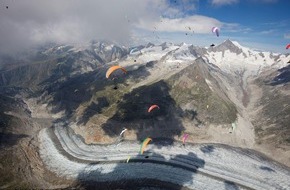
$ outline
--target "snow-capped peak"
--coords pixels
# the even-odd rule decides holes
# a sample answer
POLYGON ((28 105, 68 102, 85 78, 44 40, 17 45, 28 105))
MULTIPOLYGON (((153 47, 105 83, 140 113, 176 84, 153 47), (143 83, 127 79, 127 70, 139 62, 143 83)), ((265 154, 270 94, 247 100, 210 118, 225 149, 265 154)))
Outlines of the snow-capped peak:
POLYGON ((268 52, 260 52, 249 49, 251 48, 244 47, 237 42, 236 41, 232 41, 228 39, 219 45, 213 48, 207 49, 207 53, 204 54, 205 59, 221 68, 223 70, 227 72, 232 73, 238 71, 246 71, 252 75, 256 75, 261 72, 262 69, 266 67, 279 68, 284 67, 287 63, 290 58, 290 56, 279 54, 275 54, 268 52))
POLYGON ((237 41, 231 41, 234 45, 242 49, 246 47, 241 46, 237 41))
POLYGON ((213 48, 209 49, 209 51, 218 52, 223 52, 229 50, 231 52, 238 54, 243 53, 243 50, 245 50, 240 44, 232 42, 231 40, 227 39, 227 40, 213 48))

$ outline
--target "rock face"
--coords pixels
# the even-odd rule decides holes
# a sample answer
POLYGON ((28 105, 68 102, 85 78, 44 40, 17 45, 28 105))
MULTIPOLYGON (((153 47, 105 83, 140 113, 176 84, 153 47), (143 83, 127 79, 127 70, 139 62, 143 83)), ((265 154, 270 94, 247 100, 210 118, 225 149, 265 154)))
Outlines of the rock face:
POLYGON ((255 126, 256 134, 258 138, 258 143, 265 144, 271 144, 276 147, 285 148, 289 147, 290 141, 289 135, 290 131, 289 125, 290 119, 290 107, 289 102, 290 98, 289 73, 289 65, 276 71, 272 71, 264 72, 255 80, 255 86, 259 86, 261 88, 261 92, 259 100, 257 102, 257 109, 255 117, 253 119, 255 126))
MULTIPOLYGON (((46 188, 40 184, 45 184, 51 187, 61 188, 63 184, 70 184, 70 181, 61 182, 63 179, 57 177, 45 169, 38 155, 38 146, 37 136, 40 130, 57 124, 66 124, 80 139, 89 144, 100 143, 112 143, 118 141, 121 130, 127 128, 125 139, 141 141, 147 137, 167 139, 170 145, 180 138, 185 132, 191 135, 188 142, 197 142, 204 143, 211 142, 258 149, 263 152, 262 147, 284 149, 280 161, 290 166, 290 161, 284 158, 290 150, 289 130, 290 112, 289 64, 290 55, 277 54, 253 51, 227 39, 221 44, 207 49, 191 45, 166 43, 159 45, 149 43, 145 46, 137 46, 141 53, 129 55, 129 48, 120 47, 108 42, 92 42, 86 46, 76 47, 63 45, 50 48, 44 48, 35 54, 25 58, 22 65, 20 60, 15 64, 5 64, 0 71, 0 122, 1 126, 0 141, 3 148, 1 166, 4 173, 9 171, 10 165, 16 164, 15 168, 29 167, 34 169, 23 169, 19 178, 15 176, 16 170, 11 170, 10 180, 0 180, 0 186, 14 188, 36 186, 40 188, 46 188), (106 79, 105 74, 108 68, 113 65, 120 65, 126 68, 127 74, 115 74, 113 79, 106 79), (160 108, 148 113, 148 108, 153 104, 157 104, 160 108), (7 158, 12 155, 15 159, 10 162, 7 158), (19 161, 24 154, 25 162, 19 161), (19 186, 15 185, 18 181, 22 181, 19 186)), ((269 156, 273 155, 268 151, 264 151, 269 156)))

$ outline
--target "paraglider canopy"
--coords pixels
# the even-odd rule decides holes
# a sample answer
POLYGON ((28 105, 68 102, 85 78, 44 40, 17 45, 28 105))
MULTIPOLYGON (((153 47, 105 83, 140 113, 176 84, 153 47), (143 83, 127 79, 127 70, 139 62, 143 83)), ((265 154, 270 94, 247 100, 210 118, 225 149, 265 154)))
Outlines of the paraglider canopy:
POLYGON ((185 143, 185 142, 189 135, 188 134, 184 134, 182 139, 183 143, 184 145, 185 143))
POLYGON ((123 135, 126 130, 127 132, 127 129, 125 128, 121 131, 120 136, 122 136, 123 135))
POLYGON ((156 108, 160 109, 158 105, 151 105, 148 110, 148 112, 149 114, 152 110, 156 108))
POLYGON ((286 49, 289 49, 290 48, 290 44, 289 43, 286 47, 286 49))
POLYGON ((152 142, 152 139, 148 137, 148 138, 145 139, 141 145, 140 150, 140 152, 142 155, 145 149, 149 143, 151 140, 152 142))
POLYGON ((216 34, 217 37, 219 37, 219 28, 217 27, 213 27, 212 30, 212 32, 216 34))
POLYGON ((124 73, 128 73, 127 72, 123 67, 119 66, 113 66, 109 68, 106 73, 106 78, 109 78, 112 73, 119 69, 121 69, 124 73))
POLYGON ((126 162, 128 163, 131 157, 130 155, 129 157, 128 157, 126 162))

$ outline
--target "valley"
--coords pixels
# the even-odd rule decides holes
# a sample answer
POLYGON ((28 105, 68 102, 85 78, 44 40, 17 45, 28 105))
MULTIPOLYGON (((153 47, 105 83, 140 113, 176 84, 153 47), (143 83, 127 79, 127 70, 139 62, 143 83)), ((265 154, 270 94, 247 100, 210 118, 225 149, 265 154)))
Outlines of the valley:
POLYGON ((46 58, 40 62, 4 68, 0 73, 1 138, 1 164, 2 172, 9 177, 0 183, 1 188, 33 187, 42 188, 63 188, 76 187, 83 188, 92 187, 89 182, 96 182, 108 189, 120 185, 126 189, 130 186, 128 182, 145 187, 142 181, 146 177, 161 188, 164 182, 171 182, 174 189, 205 189, 208 179, 212 182, 208 189, 269 189, 273 188, 284 189, 289 188, 290 146, 289 136, 290 110, 289 102, 290 98, 289 69, 287 62, 290 58, 290 54, 277 54, 266 52, 258 52, 242 46, 235 42, 228 40, 214 47, 205 48, 187 44, 164 43, 159 45, 149 44, 137 47, 140 53, 129 54, 129 49, 105 42, 95 42, 83 47, 62 46, 50 48, 37 54, 46 58), (115 80, 108 79, 104 76, 108 68, 118 64, 127 70, 126 74, 116 72, 115 80), (138 153, 139 145, 147 137, 154 139, 145 153, 149 159, 138 153), (156 104, 161 108, 150 113, 146 111, 152 104, 156 104), (189 134, 185 147, 181 143, 184 133, 189 134), (124 128, 128 129, 122 139, 119 134, 124 128), (130 154, 132 163, 124 163, 130 154), (161 173, 153 173, 155 167, 160 168, 161 173), (187 159, 195 161, 193 165, 188 163, 187 159), (131 167, 131 172, 123 173, 131 167))

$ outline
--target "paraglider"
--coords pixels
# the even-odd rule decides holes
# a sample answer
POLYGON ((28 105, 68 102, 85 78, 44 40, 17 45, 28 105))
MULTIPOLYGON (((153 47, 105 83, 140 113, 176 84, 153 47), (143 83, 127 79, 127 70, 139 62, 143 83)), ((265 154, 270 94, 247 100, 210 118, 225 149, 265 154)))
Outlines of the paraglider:
POLYGON ((189 135, 188 134, 184 134, 182 139, 183 143, 183 145, 185 145, 185 141, 186 141, 189 135))
POLYGON ((109 78, 112 73, 117 70, 120 69, 125 73, 127 73, 127 72, 123 67, 119 66, 113 66, 109 68, 106 73, 106 78, 109 78))
POLYGON ((210 47, 214 47, 216 45, 212 44, 211 43, 210 47))
POLYGON ((234 131, 236 127, 236 123, 232 123, 232 131, 234 131))
POLYGON ((152 142, 152 139, 148 137, 148 138, 145 139, 141 145, 140 150, 140 152, 142 155, 145 149, 149 143, 151 140, 152 142))
POLYGON ((219 28, 217 27, 213 27, 212 30, 212 32, 216 34, 218 38, 219 36, 219 28))
POLYGON ((128 157, 126 162, 128 163, 131 157, 130 155, 129 157, 128 157))
POLYGON ((290 44, 289 43, 286 47, 286 49, 289 49, 290 48, 290 44))
POLYGON ((148 110, 148 112, 149 114, 152 110, 156 108, 160 109, 158 105, 151 105, 148 110))
POLYGON ((122 136, 127 129, 125 128, 121 131, 120 136, 122 136))

